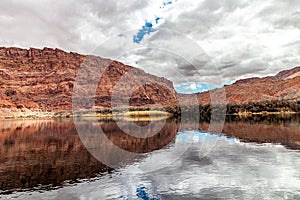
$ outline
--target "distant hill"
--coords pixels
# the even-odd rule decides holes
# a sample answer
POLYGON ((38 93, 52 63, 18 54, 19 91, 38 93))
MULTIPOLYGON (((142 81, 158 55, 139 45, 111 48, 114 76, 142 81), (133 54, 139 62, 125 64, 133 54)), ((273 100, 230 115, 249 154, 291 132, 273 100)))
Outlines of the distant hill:
MULTIPOLYGON (((225 86, 226 98, 227 103, 239 103, 259 102, 277 100, 300 100, 300 67, 296 67, 289 70, 280 71, 277 75, 260 78, 256 77, 252 78, 237 80, 233 85, 225 86)), ((215 90, 198 93, 197 96, 201 104, 208 104, 210 101, 210 92, 216 92, 221 89, 215 89, 215 90)))

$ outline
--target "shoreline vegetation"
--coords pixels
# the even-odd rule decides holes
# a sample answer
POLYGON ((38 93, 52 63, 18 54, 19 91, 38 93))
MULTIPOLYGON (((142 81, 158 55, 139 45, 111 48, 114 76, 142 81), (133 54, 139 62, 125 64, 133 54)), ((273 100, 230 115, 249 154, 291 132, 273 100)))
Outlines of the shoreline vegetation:
POLYGON ((300 100, 294 101, 280 100, 271 100, 273 101, 256 102, 252 102, 240 104, 230 103, 226 105, 202 105, 174 107, 167 107, 160 109, 151 109, 148 107, 132 107, 128 110, 121 109, 117 110, 106 109, 104 110, 85 110, 73 113, 72 111, 46 112, 34 111, 27 113, 18 112, 16 113, 1 114, 0 119, 44 118, 64 118, 79 117, 83 118, 94 117, 101 119, 115 120, 122 119, 129 121, 141 121, 158 120, 173 117, 179 117, 184 112, 192 116, 197 114, 200 115, 200 119, 207 119, 214 113, 217 115, 236 115, 242 117, 246 117, 254 115, 287 115, 300 113, 300 100))

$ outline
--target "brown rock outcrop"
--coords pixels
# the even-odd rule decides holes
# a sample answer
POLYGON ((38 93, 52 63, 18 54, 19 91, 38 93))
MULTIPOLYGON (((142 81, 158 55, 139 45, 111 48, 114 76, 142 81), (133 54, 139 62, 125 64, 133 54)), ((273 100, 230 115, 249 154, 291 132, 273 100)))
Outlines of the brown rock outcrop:
MULTIPOLYGON (((34 49, 6 48, 2 47, 0 50, 0 116, 5 117, 13 116, 34 115, 44 114, 44 116, 51 115, 56 112, 72 110, 72 98, 74 94, 74 89, 77 84, 77 91, 82 98, 78 101, 80 106, 86 109, 92 109, 93 107, 99 110, 111 109, 112 94, 117 104, 124 104, 129 102, 131 106, 136 107, 159 106, 174 106, 178 105, 177 97, 186 105, 196 104, 190 100, 193 95, 177 95, 172 84, 169 80, 146 73, 142 70, 129 66, 119 62, 94 56, 81 55, 73 52, 68 53, 58 49, 45 48, 43 49, 34 49), (82 66, 87 67, 85 72, 81 76, 80 86, 75 81, 82 66), (89 85, 96 81, 98 84, 95 91, 91 93, 92 88, 89 85), (131 96, 127 97, 126 93, 130 91, 131 96), (91 102, 91 94, 94 98, 91 102), (99 73, 103 76, 98 77, 99 73), (130 90, 136 87, 133 91, 130 90)), ((262 78, 255 77, 236 81, 233 85, 225 86, 226 98, 226 102, 239 104, 253 102, 260 102, 274 100, 300 100, 300 66, 289 70, 285 70, 274 76, 270 76, 262 78)), ((200 104, 209 104, 211 100, 211 94, 222 97, 220 88, 213 90, 195 94, 200 104)))
MULTIPOLYGON (((88 56, 75 53, 68 53, 58 49, 53 49, 49 48, 39 49, 30 48, 29 50, 17 48, 6 48, 2 47, 0 50, 0 112, 1 116, 32 115, 39 113, 51 113, 61 111, 71 111, 72 107, 72 97, 76 76, 81 66, 85 65, 89 66, 84 84, 86 86, 79 89, 88 90, 89 81, 96 77, 97 73, 103 74, 100 80, 93 80, 99 82, 95 96, 95 105, 99 108, 106 109, 110 107, 110 102, 112 93, 116 85, 126 73, 131 72, 127 79, 122 80, 121 87, 118 91, 121 98, 123 92, 129 91, 133 86, 140 85, 133 93, 130 100, 130 105, 135 106, 157 105, 155 104, 167 105, 176 102, 175 92, 172 83, 166 79, 151 75, 141 70, 123 64, 119 62, 94 56, 88 56)), ((123 101, 128 101, 128 99, 119 99, 123 101)), ((89 109, 89 104, 85 106, 89 109)))
MULTIPOLYGON (((300 100, 300 66, 292 69, 280 72, 275 76, 270 76, 262 78, 253 78, 238 80, 233 85, 225 86, 226 98, 226 103, 237 103, 260 102, 274 100, 300 100)), ((198 99, 201 104, 208 104, 210 101, 210 93, 216 94, 222 90, 218 89, 213 89, 215 90, 198 93, 197 95, 198 99)))

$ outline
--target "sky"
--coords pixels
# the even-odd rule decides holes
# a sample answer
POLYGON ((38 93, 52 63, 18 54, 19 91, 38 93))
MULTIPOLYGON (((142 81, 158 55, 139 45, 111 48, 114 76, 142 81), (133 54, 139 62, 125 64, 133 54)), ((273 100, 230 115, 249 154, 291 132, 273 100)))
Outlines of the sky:
POLYGON ((0 46, 13 46, 25 48, 33 47, 37 48, 50 47, 85 54, 93 54, 104 57, 108 57, 142 69, 149 73, 170 79, 178 90, 186 87, 186 93, 202 91, 203 83, 213 87, 234 82, 239 79, 248 77, 273 75, 281 70, 295 67, 300 65, 300 0, 267 0, 263 1, 229 0, 142 0, 120 1, 88 0, 84 1, 66 0, 62 1, 44 0, 39 1, 29 0, 18 1, 14 0, 2 0, 0 6, 1 11, 0 16, 0 46))

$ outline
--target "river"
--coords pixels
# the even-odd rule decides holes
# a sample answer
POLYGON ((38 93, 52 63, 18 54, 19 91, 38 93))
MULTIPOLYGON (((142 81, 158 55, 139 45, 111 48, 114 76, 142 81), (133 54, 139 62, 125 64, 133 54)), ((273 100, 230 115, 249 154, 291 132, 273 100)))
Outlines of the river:
POLYGON ((237 116, 228 116, 222 127, 222 134, 209 132, 209 122, 203 122, 196 124, 187 120, 183 122, 177 119, 169 119, 165 121, 147 122, 106 121, 88 120, 76 121, 76 127, 72 119, 55 120, 51 119, 40 119, 4 120, 0 121, 0 199, 83 199, 126 199, 159 200, 168 199, 172 200, 181 199, 300 199, 300 115, 291 115, 289 116, 256 116, 245 118, 241 118, 237 116), (144 135, 139 138, 137 134, 144 135))

